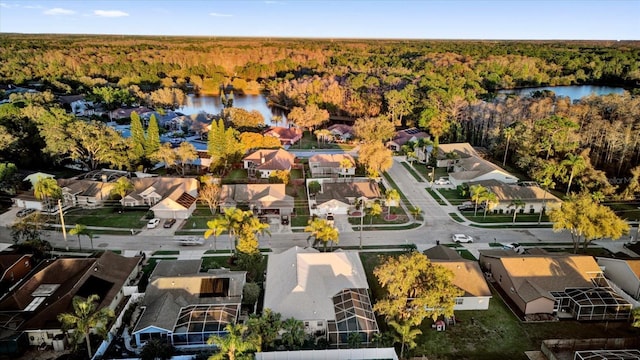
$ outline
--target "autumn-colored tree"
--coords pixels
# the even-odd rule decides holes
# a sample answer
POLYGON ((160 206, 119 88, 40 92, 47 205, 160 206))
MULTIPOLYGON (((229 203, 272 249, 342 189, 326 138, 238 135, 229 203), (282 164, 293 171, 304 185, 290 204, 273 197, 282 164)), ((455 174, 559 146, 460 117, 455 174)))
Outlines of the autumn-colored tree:
POLYGON ((198 192, 198 200, 203 203, 208 205, 209 208, 212 215, 214 215, 219 204, 220 200, 221 191, 221 187, 214 183, 204 183, 198 192))
POLYGON ((180 167, 183 177, 186 173, 186 169, 188 165, 198 158, 197 151, 191 143, 187 142, 182 142, 175 153, 176 153, 176 160, 180 167))
POLYGON ((383 116, 371 118, 368 117, 356 119, 353 128, 354 135, 366 144, 383 143, 392 138, 395 134, 395 127, 391 121, 383 116))
POLYGON ((151 157, 152 160, 164 163, 165 167, 168 171, 173 166, 174 166, 177 158, 176 151, 172 147, 170 143, 163 143, 159 148, 151 157))
POLYGON ((298 127, 302 129, 313 129, 321 125, 329 119, 329 112, 323 109, 321 109, 315 104, 310 104, 302 108, 298 107, 294 107, 288 115, 287 118, 294 124, 298 127))
POLYGON ((374 310, 387 319, 414 326, 420 325, 425 318, 430 317, 435 321, 439 316, 452 317, 456 299, 465 293, 452 283, 453 273, 449 270, 439 265, 433 264, 424 254, 417 252, 412 253, 382 258, 380 264, 376 266, 373 272, 381 286, 385 291, 385 296, 374 305, 374 310))
POLYGON ((277 171, 273 171, 270 175, 270 179, 272 179, 276 182, 282 183, 286 185, 289 183, 291 174, 289 170, 275 170, 277 171))
POLYGON ((240 108, 225 108, 224 113, 225 117, 237 128, 256 128, 264 126, 264 118, 260 112, 256 110, 247 111, 247 110, 240 108))
POLYGON ((400 195, 398 191, 395 189, 389 189, 384 193, 385 199, 385 203, 388 208, 388 216, 389 216, 391 212, 391 208, 394 206, 399 206, 400 195))
POLYGON ((382 143, 366 143, 360 146, 359 151, 359 162, 365 166, 368 176, 372 178, 376 178, 379 177, 381 172, 384 172, 391 168, 393 164, 393 159, 391 150, 387 149, 382 143))
POLYGON ((591 241, 602 238, 610 238, 614 240, 618 239, 623 235, 628 233, 630 228, 628 223, 620 218, 608 207, 595 202, 589 193, 580 193, 582 194, 572 196, 568 200, 564 201, 560 207, 553 209, 549 212, 549 218, 553 225, 553 231, 558 232, 564 230, 570 231, 574 247, 574 253, 577 253, 579 244, 582 243, 585 250, 591 241))
POLYGON ((310 233, 309 238, 314 238, 313 246, 315 246, 318 242, 322 242, 324 250, 326 251, 326 247, 329 242, 338 244, 339 240, 339 231, 325 219, 317 218, 309 221, 309 224, 305 227, 304 232, 310 233))

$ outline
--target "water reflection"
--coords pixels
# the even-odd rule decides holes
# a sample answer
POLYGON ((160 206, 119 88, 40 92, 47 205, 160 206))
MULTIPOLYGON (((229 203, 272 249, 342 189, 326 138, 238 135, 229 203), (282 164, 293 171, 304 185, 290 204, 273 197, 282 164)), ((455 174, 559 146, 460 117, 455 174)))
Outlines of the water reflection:
POLYGON ((519 89, 501 90, 498 91, 499 94, 517 94, 521 96, 527 96, 536 91, 543 91, 548 90, 554 92, 556 96, 563 96, 568 97, 573 101, 592 94, 599 96, 611 94, 622 94, 625 89, 620 87, 585 85, 574 85, 572 86, 557 86, 539 87, 519 89))
MULTIPOLYGON (((269 108, 266 97, 262 95, 234 95, 233 102, 233 107, 245 109, 246 111, 256 110, 262 114, 267 125, 282 126, 286 125, 286 117, 282 109, 276 108, 269 108), (279 123, 275 124, 272 120, 274 116, 282 117, 279 123)), ((178 111, 188 115, 204 111, 211 114, 219 115, 223 108, 220 96, 210 96, 206 95, 200 96, 192 95, 188 95, 186 105, 178 109, 178 111)))

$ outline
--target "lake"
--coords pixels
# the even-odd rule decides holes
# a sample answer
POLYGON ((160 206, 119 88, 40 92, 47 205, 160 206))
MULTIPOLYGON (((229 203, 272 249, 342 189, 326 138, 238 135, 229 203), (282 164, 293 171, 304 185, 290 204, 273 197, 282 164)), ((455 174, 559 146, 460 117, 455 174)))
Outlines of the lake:
POLYGON ((562 96, 569 97, 572 101, 580 99, 580 98, 594 94, 600 96, 600 95, 617 94, 622 94, 625 89, 620 87, 585 85, 573 85, 571 86, 556 86, 540 87, 517 89, 499 90, 498 94, 517 94, 521 96, 526 96, 536 91, 540 91, 549 90, 554 92, 558 96, 562 96))
MULTIPOLYGON (((269 108, 266 97, 262 95, 234 95, 233 107, 245 109, 246 111, 256 110, 262 114, 267 125, 275 125, 272 121, 272 116, 282 116, 282 121, 279 122, 279 126, 286 124, 286 117, 282 109, 276 108, 269 108)), ((221 100, 219 96, 212 96, 206 95, 198 96, 191 94, 187 96, 187 104, 176 110, 187 115, 194 114, 203 111, 212 114, 219 114, 223 108, 221 100)))

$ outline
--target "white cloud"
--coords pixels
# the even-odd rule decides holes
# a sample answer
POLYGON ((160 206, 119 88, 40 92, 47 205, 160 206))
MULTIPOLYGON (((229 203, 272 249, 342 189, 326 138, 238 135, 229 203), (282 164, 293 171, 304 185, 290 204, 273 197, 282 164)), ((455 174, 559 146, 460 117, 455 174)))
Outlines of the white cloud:
POLYGON ((232 15, 230 14, 226 14, 211 12, 213 13, 209 13, 210 16, 217 17, 232 17, 232 15))
POLYGON ((117 10, 96 10, 92 13, 97 16, 104 17, 125 17, 129 16, 129 14, 123 11, 117 10))
POLYGON ((52 16, 61 15, 72 15, 76 13, 75 11, 69 9, 59 8, 54 8, 46 10, 43 13, 46 15, 54 15, 52 16))

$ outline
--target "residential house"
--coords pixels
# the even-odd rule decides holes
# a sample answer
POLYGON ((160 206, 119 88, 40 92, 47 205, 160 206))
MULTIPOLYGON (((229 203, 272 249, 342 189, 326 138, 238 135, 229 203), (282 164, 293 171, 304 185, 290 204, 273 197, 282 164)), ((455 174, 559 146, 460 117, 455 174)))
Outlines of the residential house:
POLYGON ((302 130, 296 127, 284 128, 286 127, 272 127, 263 133, 264 136, 271 136, 279 139, 282 145, 293 145, 301 139, 303 135, 302 130))
POLYGON ((63 107, 69 111, 73 114, 77 116, 90 116, 96 114, 95 107, 94 103, 86 100, 84 95, 68 95, 66 96, 60 96, 59 100, 63 107))
POLYGON ((317 154, 312 156, 308 159, 309 167, 314 178, 319 177, 350 176, 355 175, 356 163, 354 158, 348 154, 317 154))
POLYGON ((545 210, 555 208, 561 206, 562 201, 554 195, 543 189, 533 182, 522 182, 515 184, 507 184, 497 180, 491 179, 487 180, 469 182, 468 186, 479 185, 484 187, 495 194, 498 202, 493 211, 501 213, 512 213, 517 210, 512 204, 516 200, 522 201, 524 206, 517 209, 519 213, 538 213, 544 208, 545 210))
POLYGON ((322 253, 312 248, 293 247, 279 254, 269 255, 265 288, 264 307, 281 314, 284 319, 292 317, 304 322, 305 332, 319 338, 326 338, 332 346, 347 345, 349 334, 358 333, 363 343, 371 343, 374 335, 379 332, 368 291, 368 285, 365 272, 357 252, 347 251, 338 251, 330 253, 322 253))
POLYGON ((158 262, 152 274, 141 306, 142 312, 132 333, 139 349, 150 340, 159 339, 166 341, 178 348, 202 347, 210 336, 227 334, 224 329, 227 325, 236 323, 241 307, 242 293, 246 280, 246 271, 211 270, 207 273, 200 273, 202 259, 197 260, 163 260, 158 262))
POLYGON ((47 178, 55 178, 55 175, 50 174, 42 172, 35 172, 24 177, 22 181, 27 181, 31 183, 31 188, 35 187, 36 183, 42 179, 47 178))
POLYGON ((343 124, 334 124, 327 128, 331 133, 335 142, 346 142, 350 140, 354 137, 353 132, 353 127, 349 125, 343 124))
POLYGON ((150 177, 148 178, 132 178, 131 181, 134 189, 125 196, 121 201, 124 206, 150 206, 153 212, 155 217, 164 218, 185 219, 189 218, 195 209, 198 195, 198 181, 194 178, 150 177))
POLYGON ((106 182, 84 179, 58 179, 58 184, 62 190, 62 198, 64 206, 80 207, 87 208, 93 208, 101 206, 106 202, 111 199, 111 192, 113 188, 113 182, 106 182))
POLYGON ((551 255, 523 255, 504 250, 480 250, 480 266, 490 274, 495 285, 515 306, 517 311, 527 316, 542 314, 548 316, 569 317, 581 320, 627 320, 632 306, 609 288, 600 268, 593 257, 584 255, 563 254, 551 255))
POLYGON ((188 115, 179 115, 174 117, 168 121, 165 121, 163 125, 168 129, 174 131, 192 131, 198 135, 202 135, 208 131, 208 127, 213 119, 213 116, 203 111, 197 112, 199 113, 188 115))
POLYGON ((621 259, 598 257, 597 262, 603 269, 605 277, 616 285, 635 300, 640 301, 640 259, 621 259))
POLYGON ((75 313, 71 302, 76 295, 85 299, 94 294, 99 296, 97 309, 107 308, 115 310, 125 296, 123 287, 130 285, 136 279, 141 267, 141 257, 127 258, 107 251, 97 258, 63 258, 46 260, 34 269, 32 276, 10 292, 0 303, 0 316, 3 326, 0 336, 0 351, 11 350, 16 342, 20 342, 22 336, 26 336, 29 345, 36 346, 46 344, 59 349, 64 345, 64 333, 56 316, 62 313, 75 313))
POLYGON ((248 170, 249 176, 258 176, 262 178, 269 178, 274 171, 290 171, 295 162, 295 155, 282 149, 260 149, 246 156, 243 160, 243 168, 248 170))
POLYGON ((33 255, 29 254, 18 254, 2 253, 0 256, 0 297, 5 294, 5 291, 23 279, 33 268, 33 255))
POLYGON ((318 181, 321 185, 321 190, 310 199, 310 210, 312 215, 323 215, 330 212, 336 214, 346 214, 359 203, 361 207, 366 207, 368 203, 381 197, 378 183, 369 179, 358 178, 342 179, 307 179, 307 187, 310 181, 318 181))
POLYGON ((143 106, 140 106, 132 108, 118 108, 114 110, 109 113, 111 120, 127 119, 131 117, 131 113, 135 112, 139 115, 141 115, 148 112, 152 112, 152 110, 143 106))
POLYGON ((416 128, 407 128, 409 129, 400 130, 396 132, 393 138, 386 143, 387 148, 393 151, 401 151, 402 146, 410 142, 417 142, 421 139, 430 139, 430 136, 426 133, 416 128))
POLYGON ((430 260, 434 264, 439 265, 450 270, 454 275, 452 281, 455 286, 464 291, 464 294, 456 299, 454 310, 488 310, 491 297, 493 297, 478 263, 479 262, 464 259, 457 251, 449 247, 442 245, 438 245, 424 251, 424 253, 430 260))
POLYGON ((456 143, 454 144, 441 144, 438 146, 437 163, 437 167, 447 167, 449 174, 449 178, 453 186, 457 186, 466 183, 492 179, 500 181, 504 183, 513 184, 518 182, 518 178, 493 163, 482 158, 474 148, 469 143, 456 143))
POLYGON ((251 209, 256 215, 267 220, 275 219, 279 219, 283 216, 290 216, 293 211, 294 205, 294 198, 286 193, 286 186, 283 184, 234 184, 230 185, 221 185, 220 204, 221 209, 234 207, 247 208, 251 209))

